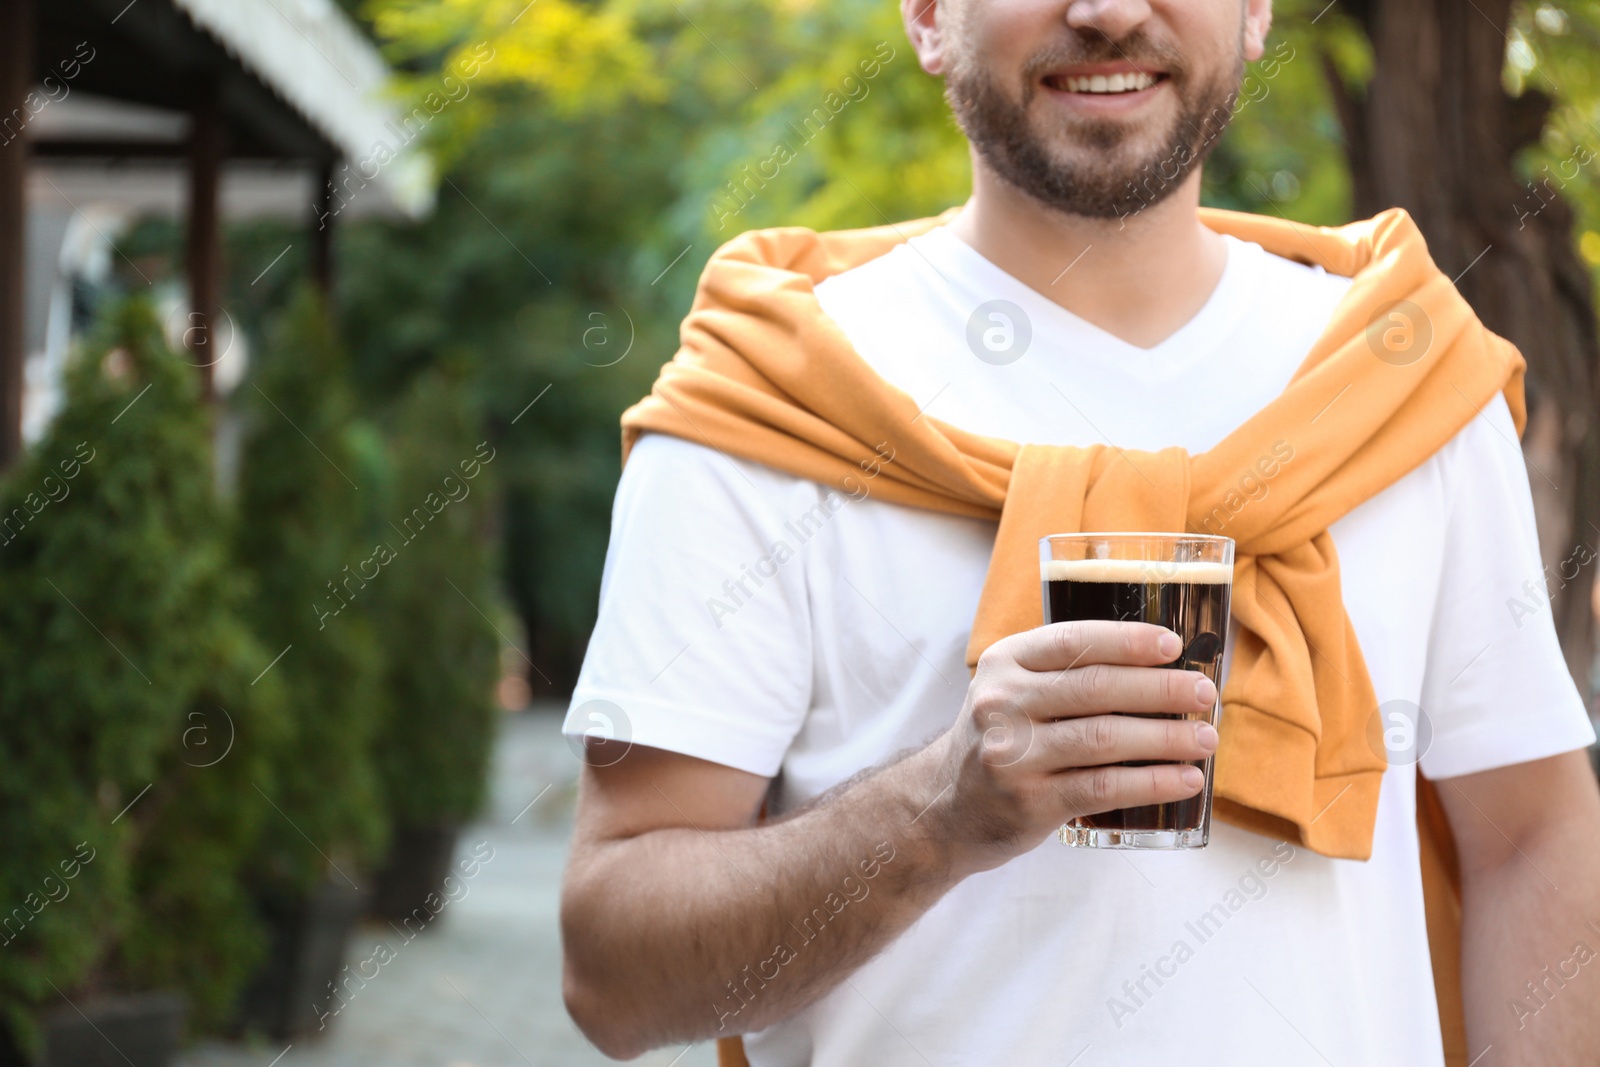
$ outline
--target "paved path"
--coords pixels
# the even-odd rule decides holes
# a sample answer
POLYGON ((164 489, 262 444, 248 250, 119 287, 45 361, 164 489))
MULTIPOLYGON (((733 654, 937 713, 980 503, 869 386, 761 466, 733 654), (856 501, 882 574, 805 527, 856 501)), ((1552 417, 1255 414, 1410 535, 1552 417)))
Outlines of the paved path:
MULTIPOLYGON (((565 1013, 560 994, 560 960, 557 924, 559 881, 571 827, 578 761, 559 735, 560 710, 544 707, 506 719, 496 753, 491 805, 484 819, 463 834, 462 856, 486 841, 494 855, 470 882, 467 895, 446 906, 432 929, 408 943, 386 926, 364 926, 351 949, 351 962, 370 957, 378 941, 385 941, 396 954, 330 1024, 328 1035, 312 1043, 252 1048, 217 1042, 204 1042, 179 1059, 179 1067, 538 1067, 611 1063, 583 1039, 565 1013)), ((654 1052, 632 1062, 649 1067, 714 1067, 712 1044, 654 1052)))

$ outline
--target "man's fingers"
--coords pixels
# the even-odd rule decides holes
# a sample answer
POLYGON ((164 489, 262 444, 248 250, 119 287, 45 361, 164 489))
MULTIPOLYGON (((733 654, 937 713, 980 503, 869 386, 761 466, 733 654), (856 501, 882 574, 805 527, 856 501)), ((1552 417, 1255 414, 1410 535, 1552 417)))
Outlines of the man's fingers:
POLYGON ((1006 638, 984 653, 1010 656, 1020 666, 1033 671, 1057 671, 1086 664, 1106 663, 1139 666, 1158 666, 1172 662, 1182 650, 1181 639, 1169 629, 1148 623, 1087 620, 1049 624, 1006 638))
POLYGON ((1053 783, 1063 803, 1062 821, 1084 815, 1125 808, 1182 801, 1198 794, 1203 786, 1203 776, 1200 769, 1184 764, 1157 764, 1143 767, 1098 767, 1068 771, 1054 777, 1053 783))
POLYGON ((1170 762, 1199 761, 1212 754, 1218 745, 1218 733, 1208 722, 1186 719, 1143 718, 1127 715, 1111 714, 1039 724, 1034 729, 1030 757, 1033 766, 1052 772, 1139 760, 1170 762))
POLYGON ((1013 698, 1017 710, 1038 721, 1110 712, 1191 714, 1211 711, 1217 696, 1216 687, 1206 675, 1197 671, 1101 664, 1091 664, 1038 677, 1039 684, 1018 687, 1013 698))

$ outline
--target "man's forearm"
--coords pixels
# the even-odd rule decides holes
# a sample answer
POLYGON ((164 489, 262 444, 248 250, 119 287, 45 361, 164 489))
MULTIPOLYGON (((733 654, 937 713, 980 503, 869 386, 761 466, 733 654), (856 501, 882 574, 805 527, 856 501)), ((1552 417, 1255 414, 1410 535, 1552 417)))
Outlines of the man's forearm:
POLYGON ((1550 1067, 1593 1064, 1600 1053, 1600 838, 1587 822, 1568 827, 1555 823, 1496 866, 1463 875, 1463 982, 1469 1058, 1494 1048, 1484 1064, 1550 1067))
POLYGON ((793 1014, 815 1000, 883 948, 959 880, 926 808, 936 798, 939 761, 928 749, 843 787, 789 818, 763 826, 737 830, 661 829, 588 848, 572 857, 563 905, 563 933, 567 943, 569 1006, 588 1035, 609 1054, 629 1056, 671 1041, 701 1040, 755 1030, 793 1014))
POLYGON ((985 649, 956 720, 926 748, 835 790, 769 826, 750 828, 766 781, 752 773, 646 747, 635 756, 586 767, 562 903, 566 1003, 582 1031, 609 1055, 630 1056, 673 1040, 695 1040, 756 1030, 801 1011, 881 950, 963 878, 1028 853, 1068 820, 1093 812, 1174 802, 1195 796, 1203 784, 1192 763, 1216 751, 1216 730, 1181 717, 1212 706, 1216 688, 1199 672, 1164 669, 1182 650, 1177 634, 1145 623, 1092 621, 1040 627, 1004 638, 985 649), (1161 714, 1157 721, 1112 710, 1161 714))

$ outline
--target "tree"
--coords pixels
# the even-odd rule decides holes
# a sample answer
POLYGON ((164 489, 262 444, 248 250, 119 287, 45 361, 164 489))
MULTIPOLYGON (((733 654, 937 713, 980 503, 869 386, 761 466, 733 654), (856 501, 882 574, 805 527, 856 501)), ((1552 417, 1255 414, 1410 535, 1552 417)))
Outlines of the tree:
POLYGON ((1600 545, 1600 350, 1597 344, 1593 278, 1575 248, 1572 197, 1594 189, 1592 161, 1600 150, 1600 132, 1584 114, 1595 100, 1592 47, 1600 37, 1600 5, 1513 5, 1510 0, 1479 0, 1466 8, 1443 0, 1357 0, 1340 5, 1371 43, 1372 77, 1362 85, 1329 59, 1324 63, 1345 131, 1357 215, 1399 205, 1413 214, 1436 260, 1488 326, 1516 344, 1528 361, 1529 425, 1523 441, 1538 514, 1547 581, 1570 671, 1586 687, 1595 653, 1591 593, 1595 568, 1575 566, 1577 546, 1600 545), (1575 57, 1568 42, 1575 37, 1582 43, 1575 57), (1568 192, 1562 189, 1582 174, 1584 180, 1568 192))

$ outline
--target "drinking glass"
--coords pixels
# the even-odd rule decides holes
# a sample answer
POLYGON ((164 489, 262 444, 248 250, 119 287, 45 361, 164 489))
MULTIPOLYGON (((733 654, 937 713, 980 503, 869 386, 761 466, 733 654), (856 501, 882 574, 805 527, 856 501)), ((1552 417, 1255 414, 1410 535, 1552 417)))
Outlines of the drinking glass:
MULTIPOLYGON (((1165 668, 1200 671, 1219 687, 1219 696, 1208 713, 1127 713, 1149 718, 1205 720, 1218 727, 1220 716, 1220 671, 1228 628, 1234 553, 1233 539, 1219 536, 1158 533, 1090 533, 1051 535, 1040 540, 1042 598, 1045 623, 1084 620, 1141 621, 1167 627, 1183 640, 1182 653, 1165 668)), ((1187 800, 1106 811, 1075 818, 1059 830, 1062 843, 1077 847, 1132 849, 1194 849, 1207 845, 1212 803, 1213 757, 1194 763, 1204 775, 1203 791, 1187 800)), ((1146 766, 1159 761, 1127 761, 1120 766, 1146 766)))

